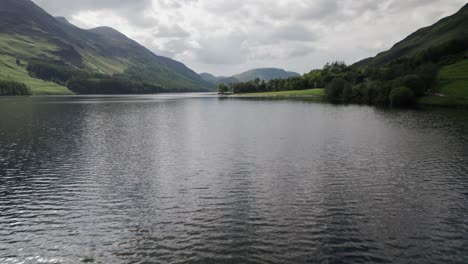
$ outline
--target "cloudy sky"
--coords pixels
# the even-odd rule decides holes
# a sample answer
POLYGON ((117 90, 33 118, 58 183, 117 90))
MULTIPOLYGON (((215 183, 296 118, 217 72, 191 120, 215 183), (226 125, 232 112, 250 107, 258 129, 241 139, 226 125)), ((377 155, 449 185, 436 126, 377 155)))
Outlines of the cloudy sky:
POLYGON ((467 0, 130 0, 76 0, 72 1, 54 0, 32 0, 53 15, 64 16, 74 24, 83 28, 91 28, 99 26, 111 26, 144 45, 157 54, 170 57, 183 62, 197 72, 208 72, 218 75, 230 75, 258 67, 278 67, 303 73, 315 68, 321 68, 327 61, 342 60, 351 63, 390 48, 393 44, 419 28, 432 24, 441 18, 456 12, 465 4, 467 0))

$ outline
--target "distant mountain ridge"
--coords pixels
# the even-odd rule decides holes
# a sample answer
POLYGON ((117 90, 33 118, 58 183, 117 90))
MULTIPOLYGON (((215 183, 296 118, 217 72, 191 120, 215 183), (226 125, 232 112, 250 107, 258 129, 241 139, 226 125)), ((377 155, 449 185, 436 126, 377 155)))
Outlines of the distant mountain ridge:
POLYGON ((201 79, 199 75, 180 62, 164 57, 155 54, 143 46, 116 30, 108 27, 102 27, 86 30, 76 27, 63 17, 53 17, 29 0, 1 0, 0 11, 0 42, 0 55, 18 58, 25 60, 38 60, 59 63, 64 63, 83 70, 97 72, 110 75, 130 71, 139 78, 144 80, 176 91, 186 89, 196 91, 201 91, 211 89, 213 85, 201 79))
POLYGON ((272 68, 257 68, 259 69, 254 69, 229 77, 221 76, 217 77, 213 75, 208 73, 204 73, 200 74, 201 78, 209 82, 217 84, 224 83, 222 84, 227 84, 252 81, 258 78, 259 80, 269 81, 275 79, 283 79, 300 76, 300 74, 282 69, 272 68))

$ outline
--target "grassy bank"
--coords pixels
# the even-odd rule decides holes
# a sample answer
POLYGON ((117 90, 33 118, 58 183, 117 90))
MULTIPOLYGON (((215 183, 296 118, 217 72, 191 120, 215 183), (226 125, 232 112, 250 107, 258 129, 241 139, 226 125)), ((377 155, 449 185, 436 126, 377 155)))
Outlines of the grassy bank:
POLYGON ((323 99, 325 95, 325 90, 323 89, 309 89, 307 90, 295 90, 289 91, 271 92, 253 93, 235 94, 231 95, 231 97, 235 97, 256 98, 312 98, 323 99))
POLYGON ((465 108, 468 107, 468 61, 466 59, 454 64, 445 66, 440 69, 435 90, 438 94, 423 97, 419 100, 419 104, 425 106, 450 107, 461 107, 465 108))
POLYGON ((436 90, 438 93, 450 96, 462 98, 468 98, 468 60, 463 60, 463 61, 450 65, 442 67, 438 75, 438 80, 436 90))
POLYGON ((449 96, 442 96, 433 95, 429 96, 426 96, 419 99, 418 104, 422 106, 429 106, 442 107, 463 108, 468 108, 468 99, 449 96))
POLYGON ((52 82, 49 82, 34 78, 30 76, 25 68, 16 64, 16 58, 6 55, 0 55, 0 80, 13 81, 23 83, 30 88, 33 95, 69 95, 74 94, 68 88, 64 87, 52 82))
MULTIPOLYGON (((289 91, 271 92, 253 93, 235 94, 229 95, 229 97, 246 98, 273 98, 278 99, 301 98, 307 98, 316 99, 320 101, 325 101, 325 89, 310 89, 308 90, 295 90, 289 91)), ((461 107, 468 107, 468 99, 460 98, 461 97, 432 95, 430 96, 426 96, 419 99, 418 105, 423 106, 448 107, 454 107, 452 108, 461 107)))

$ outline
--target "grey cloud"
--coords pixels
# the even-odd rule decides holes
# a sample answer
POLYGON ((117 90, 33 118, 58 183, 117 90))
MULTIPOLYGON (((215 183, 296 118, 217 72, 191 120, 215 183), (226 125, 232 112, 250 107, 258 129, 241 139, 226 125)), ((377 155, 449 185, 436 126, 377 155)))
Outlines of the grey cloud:
POLYGON ((159 5, 165 8, 180 8, 184 6, 185 5, 195 3, 199 1, 197 0, 158 0, 159 5))
POLYGON ((419 7, 427 5, 431 5, 435 3, 436 2, 440 2, 437 0, 411 0, 399 1, 391 0, 386 2, 390 2, 389 5, 389 9, 394 10, 400 10, 406 8, 410 8, 419 7))
POLYGON ((200 48, 197 50, 196 55, 197 59, 206 64, 238 64, 246 62, 248 51, 242 46, 245 40, 245 36, 232 34, 231 35, 215 37, 208 38, 200 40, 200 48))
POLYGON ((183 53, 191 49, 192 48, 190 44, 187 42, 183 40, 171 40, 164 43, 164 45, 162 47, 163 50, 171 53, 175 55, 183 53))
POLYGON ((292 25, 294 24, 289 24, 280 27, 274 30, 273 34, 270 36, 274 39, 278 40, 301 41, 313 41, 317 39, 317 35, 306 27, 306 26, 300 24, 292 25))
POLYGON ((79 11, 88 10, 110 9, 113 10, 129 10, 138 11, 147 8, 151 6, 152 2, 151 0, 133 0, 129 1, 115 0, 77 0, 73 1, 53 0, 34 0, 35 3, 44 8, 55 15, 70 15, 79 11))
POLYGON ((331 16, 340 12, 341 11, 339 7, 340 4, 338 0, 331 1, 329 0, 323 0, 319 1, 316 1, 309 4, 305 4, 304 7, 298 10, 298 17, 302 19, 309 20, 319 20, 324 18, 328 16, 331 16))
MULTIPOLYGON (((208 1, 203 4, 204 8, 205 8, 211 12, 215 13, 219 13, 221 15, 226 15, 233 12, 240 10, 238 9, 243 9, 244 5, 240 4, 240 2, 236 1, 224 1, 220 2, 214 1, 208 1)), ((245 10, 243 11, 247 11, 249 10, 245 10)))
POLYGON ((161 56, 169 57, 171 58, 175 58, 179 56, 179 55, 191 50, 193 47, 187 41, 180 39, 175 39, 167 41, 160 45, 156 45, 152 44, 148 46, 148 48, 157 54, 161 56))
POLYGON ((221 75, 230 75, 241 69, 245 70, 264 65, 274 65, 288 67, 297 71, 306 72, 313 68, 321 67, 325 62, 338 59, 351 63, 355 60, 370 56, 389 47, 420 27, 427 26, 441 18, 456 12, 467 0, 274 0, 79 0, 32 0, 54 15, 65 16, 87 27, 102 25, 103 21, 141 42, 148 45, 155 53, 175 57, 190 65, 195 65, 197 71, 206 71, 221 75), (101 11, 114 17, 122 18, 121 21, 108 20, 98 17, 101 13, 91 14, 81 13, 84 11, 101 11))
POLYGON ((310 54, 314 52, 316 50, 312 47, 307 46, 303 46, 301 47, 297 47, 292 49, 289 53, 289 57, 302 57, 310 54))
POLYGON ((81 11, 87 11, 108 10, 117 13, 128 20, 132 25, 143 27, 148 27, 153 26, 156 20, 153 18, 144 16, 144 11, 152 8, 152 0, 133 0, 129 1, 115 0, 76 0, 72 1, 54 0, 34 0, 34 2, 55 16, 64 16, 68 18, 81 11))
POLYGON ((186 38, 190 36, 190 33, 182 28, 181 26, 177 25, 168 26, 166 25, 160 25, 156 31, 154 35, 154 36, 158 37, 169 38, 186 38))

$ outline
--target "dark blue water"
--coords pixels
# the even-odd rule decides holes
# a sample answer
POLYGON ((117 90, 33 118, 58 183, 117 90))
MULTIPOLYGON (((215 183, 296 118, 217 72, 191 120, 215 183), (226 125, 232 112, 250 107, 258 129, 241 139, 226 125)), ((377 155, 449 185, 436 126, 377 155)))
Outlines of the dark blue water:
POLYGON ((384 110, 363 106, 338 106, 297 101, 266 101, 218 98, 200 95, 154 96, 1 98, 0 103, 0 263, 348 263, 468 263, 468 112, 459 110, 384 110))

